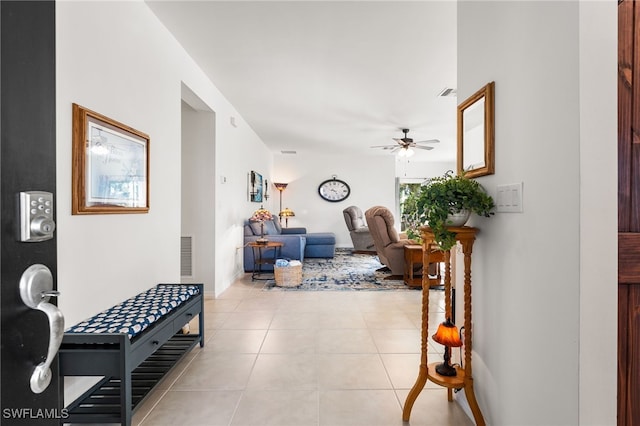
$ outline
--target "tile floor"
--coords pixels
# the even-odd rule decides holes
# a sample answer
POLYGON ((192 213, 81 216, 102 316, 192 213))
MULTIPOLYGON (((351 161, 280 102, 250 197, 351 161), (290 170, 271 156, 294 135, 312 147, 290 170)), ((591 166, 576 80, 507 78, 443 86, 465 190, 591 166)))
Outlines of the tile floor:
MULTIPOLYGON (((218 298, 205 300, 206 345, 191 352, 174 370, 136 413, 133 424, 143 426, 170 425, 212 425, 337 426, 341 425, 384 426, 402 425, 402 409, 405 399, 417 376, 420 357, 421 291, 377 292, 303 292, 274 290, 264 291, 262 282, 253 282, 247 277, 236 282, 218 298)), ((445 389, 429 382, 414 404, 409 425, 473 425, 456 402, 448 402, 445 389)), ((430 298, 430 324, 435 328, 443 319, 443 292, 432 290, 430 298)), ((442 348, 430 342, 430 359, 442 359, 442 348)))

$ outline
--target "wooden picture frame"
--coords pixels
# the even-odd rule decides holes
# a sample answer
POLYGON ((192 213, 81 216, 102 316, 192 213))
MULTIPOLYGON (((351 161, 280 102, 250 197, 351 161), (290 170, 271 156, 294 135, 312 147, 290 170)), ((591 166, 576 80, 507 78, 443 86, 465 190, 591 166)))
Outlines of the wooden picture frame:
POLYGON ((494 82, 490 82, 483 87, 459 105, 457 111, 457 170, 458 174, 464 173, 466 177, 473 178, 488 175, 495 173, 494 110, 494 82))
POLYGON ((150 139, 148 135, 103 115, 73 103, 73 110, 72 211, 72 215, 148 213, 149 209, 149 147, 150 139))

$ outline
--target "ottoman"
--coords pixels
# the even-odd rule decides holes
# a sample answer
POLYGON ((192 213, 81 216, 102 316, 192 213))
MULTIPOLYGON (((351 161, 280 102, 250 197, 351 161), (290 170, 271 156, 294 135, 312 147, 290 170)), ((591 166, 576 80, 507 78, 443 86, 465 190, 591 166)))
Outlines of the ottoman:
POLYGON ((335 234, 330 232, 325 232, 323 233, 309 233, 305 234, 306 240, 306 245, 304 251, 304 258, 332 258, 334 257, 336 241, 335 234))

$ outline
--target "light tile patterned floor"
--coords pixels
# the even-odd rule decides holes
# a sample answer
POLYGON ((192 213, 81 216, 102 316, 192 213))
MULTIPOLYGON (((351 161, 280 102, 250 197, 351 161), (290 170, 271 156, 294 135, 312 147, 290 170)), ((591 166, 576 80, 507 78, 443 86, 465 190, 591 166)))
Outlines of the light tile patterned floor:
MULTIPOLYGON (((418 372, 420 347, 421 291, 387 292, 306 292, 263 290, 263 284, 244 277, 218 298, 205 300, 206 345, 191 352, 140 408, 134 418, 134 425, 147 426, 165 425, 286 426, 339 426, 343 425, 380 426, 402 425, 402 406, 418 372)), ((473 424, 456 402, 448 402, 445 389, 428 382, 414 405, 409 425, 450 425, 461 426, 473 424)), ((432 290, 430 298, 430 336, 443 318, 443 292, 432 290)), ((442 348, 430 341, 430 360, 442 359, 442 348)))

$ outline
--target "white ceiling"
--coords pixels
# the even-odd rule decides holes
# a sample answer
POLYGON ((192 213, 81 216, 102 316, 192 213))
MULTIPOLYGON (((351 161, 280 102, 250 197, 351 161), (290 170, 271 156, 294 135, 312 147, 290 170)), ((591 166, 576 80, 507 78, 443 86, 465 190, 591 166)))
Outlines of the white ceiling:
POLYGON ((414 159, 440 161, 455 159, 455 124, 457 99, 437 97, 441 90, 456 85, 456 1, 314 1, 186 1, 146 0, 148 5, 272 151, 295 150, 299 153, 340 152, 352 155, 393 155, 370 146, 394 143, 391 138, 402 138, 401 128, 411 128, 409 136, 415 140, 438 139, 442 142, 432 151, 417 151, 414 159))

